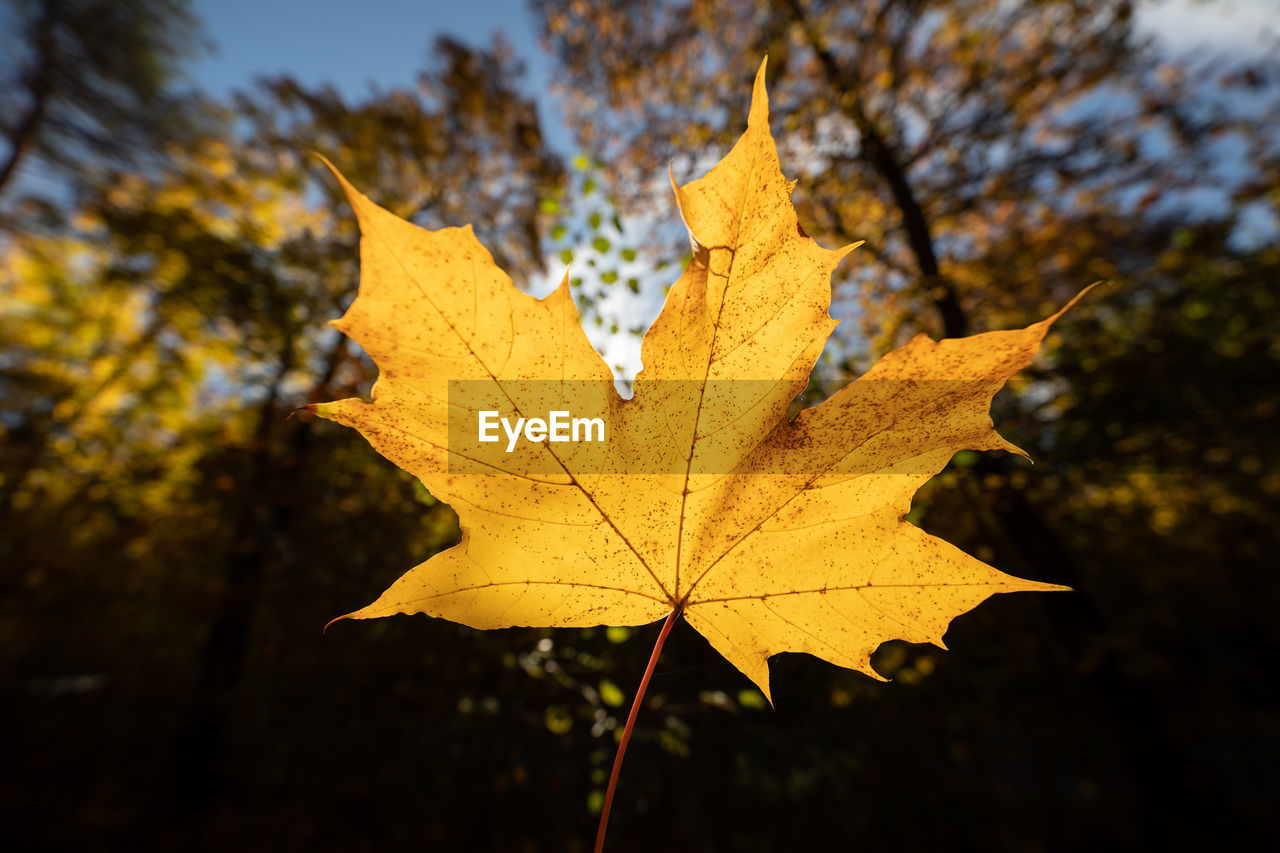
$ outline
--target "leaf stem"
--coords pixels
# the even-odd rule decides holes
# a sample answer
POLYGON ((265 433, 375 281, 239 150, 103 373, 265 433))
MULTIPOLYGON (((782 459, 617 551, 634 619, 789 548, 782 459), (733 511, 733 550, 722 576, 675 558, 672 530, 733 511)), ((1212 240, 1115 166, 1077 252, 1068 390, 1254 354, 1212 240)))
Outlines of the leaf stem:
POLYGON ((666 639, 681 608, 677 607, 668 615, 660 631, 647 666, 632 704, 617 750, 603 803, 594 850, 594 853, 602 853, 609 815, 621 766, 640 706, 666 639))

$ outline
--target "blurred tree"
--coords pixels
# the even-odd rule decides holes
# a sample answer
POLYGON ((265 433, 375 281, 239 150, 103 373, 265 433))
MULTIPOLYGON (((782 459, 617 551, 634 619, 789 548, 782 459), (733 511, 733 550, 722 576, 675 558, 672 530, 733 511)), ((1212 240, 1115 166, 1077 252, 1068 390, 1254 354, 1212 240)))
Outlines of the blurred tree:
MULTIPOLYGON (((1253 105, 1243 119, 1210 98, 1195 98, 1190 66, 1163 61, 1135 34, 1131 0, 1098 3, 895 0, 765 0, 734 4, 632 0, 601 5, 564 0, 536 0, 547 42, 559 59, 570 118, 585 145, 598 152, 616 193, 634 203, 667 203, 665 182, 656 180, 672 160, 682 181, 733 140, 745 120, 746 92, 760 59, 767 54, 772 124, 780 129, 785 161, 798 171, 797 208, 817 239, 832 244, 868 241, 847 270, 863 300, 864 356, 886 350, 911 329, 952 336, 1018 323, 1077 292, 1082 282, 1115 275, 1106 228, 1167 196, 1185 204, 1179 189, 1224 183, 1210 135, 1246 134, 1246 158, 1261 156, 1266 132, 1253 105)), ((1257 74, 1233 77, 1239 87, 1257 74)))
POLYGON ((179 66, 199 46, 197 25, 187 0, 7 0, 0 12, 3 28, 0 70, 0 130, 9 148, 0 161, 0 195, 7 190, 24 160, 34 158, 57 172, 80 174, 88 167, 137 162, 157 153, 160 143, 170 138, 190 112, 171 87, 179 78, 179 66))
POLYGON ((86 598, 120 603, 119 593, 85 595, 117 578, 160 611, 160 589, 203 590, 169 616, 147 616, 167 654, 184 663, 189 698, 176 729, 178 782, 167 799, 201 815, 220 797, 228 758, 227 722, 234 710, 263 591, 268 582, 313 583, 300 550, 322 565, 368 563, 383 547, 404 546, 392 563, 403 567, 409 551, 440 548, 457 532, 450 514, 412 490, 401 473, 336 445, 322 462, 313 455, 318 433, 306 419, 286 419, 298 404, 367 392, 374 369, 323 321, 339 316, 357 289, 356 221, 313 151, 320 150, 382 204, 431 228, 468 221, 517 280, 541 270, 540 240, 547 226, 538 201, 559 191, 563 167, 543 144, 533 104, 514 88, 520 70, 503 44, 481 51, 441 38, 417 87, 376 92, 352 105, 330 88, 310 89, 283 77, 227 104, 205 103, 199 129, 169 146, 167 163, 144 174, 115 169, 89 180, 65 227, 17 233, 5 248, 0 388, 6 406, 0 442, 0 521, 7 533, 1 546, 6 632, 22 639, 3 655, 9 673, 56 659, 40 627, 49 602, 64 602, 73 588, 86 598), (333 535, 358 523, 379 533, 362 546, 340 547, 333 535), (335 502, 300 512, 318 480, 335 502), (322 556, 297 543, 320 537, 330 545, 322 556))
MULTIPOLYGON (((912 333, 957 336, 1033 322, 1092 280, 1109 277, 1124 285, 1079 308, 1054 331, 1059 366, 996 402, 1001 430, 1040 461, 1033 474, 1006 460, 966 454, 915 499, 911 519, 1016 574, 1069 583, 1081 593, 1018 606, 1038 615, 1014 625, 994 602, 952 629, 959 635, 979 625, 1014 641, 929 679, 931 655, 886 646, 882 671, 925 684, 937 708, 914 710, 834 673, 823 679, 806 667, 806 686, 840 705, 867 702, 861 717, 879 732, 903 732, 901 713, 921 714, 946 736, 909 730, 952 756, 941 759, 922 742, 894 749, 865 738, 839 747, 865 784, 885 783, 900 766, 933 782, 928 793, 904 780, 900 792, 951 830, 933 840, 948 846, 1077 847, 1141 827, 1145 843, 1258 832, 1270 824, 1257 794, 1260 765, 1280 752, 1280 732, 1257 721, 1275 710, 1252 686, 1223 677, 1195 689, 1179 673, 1257 667, 1277 650, 1277 637, 1237 594, 1242 585, 1269 602, 1280 592, 1261 555, 1276 544, 1275 467, 1258 436, 1275 381, 1274 250, 1238 241, 1247 217, 1274 212, 1279 68, 1274 60, 1165 58, 1137 36, 1132 2, 920 0, 702 2, 535 0, 580 142, 598 153, 623 210, 670 203, 663 168, 671 161, 678 181, 699 173, 741 133, 752 74, 767 53, 772 123, 798 181, 795 197, 803 225, 825 246, 865 239, 837 287, 838 315, 857 295, 862 329, 844 332, 842 379, 912 333), (1002 733, 1026 720, 1015 738, 1027 759, 974 757, 977 751, 1014 748, 1002 733), (1042 719, 1065 739, 1058 749, 1033 722, 1042 719)), ((911 813, 876 797, 882 829, 912 821, 911 813)), ((816 376, 813 400, 832 389, 816 376)))
MULTIPOLYGON (((318 629, 457 536, 453 515, 347 431, 286 418, 298 403, 368 392, 373 367, 324 325, 356 292, 355 223, 312 150, 324 154, 380 203, 429 227, 469 221, 518 280, 535 268, 563 174, 543 145, 508 52, 441 43, 421 85, 350 98, 281 78, 208 111, 154 168, 91 174, 63 219, 22 222, 0 246, 0 753, 13 758, 0 784, 5 837, 21 848, 586 850, 621 715, 647 658, 651 630, 474 632, 432 619, 392 619, 318 629)), ((653 681, 615 807, 610 849, 724 850, 873 848, 1001 850, 1111 848, 1275 832, 1273 764, 1280 759, 1280 716, 1264 675, 1280 644, 1264 615, 1277 600, 1274 417, 1277 258, 1273 249, 1236 247, 1228 219, 1276 185, 1274 163, 1240 191, 1219 222, 1186 228, 1162 218, 1140 175, 1162 169, 1142 140, 1134 157, 1107 149, 1006 208, 991 201, 1011 163, 963 122, 933 133, 935 156, 906 167, 931 230, 938 267, 973 329, 1018 324, 1100 274, 1124 281, 1059 323, 1047 370, 1001 401, 997 421, 1039 464, 988 471, 964 455, 915 502, 917 521, 1009 571, 1043 577, 1059 571, 1035 555, 1062 550, 1077 594, 996 599, 951 627, 955 656, 895 642, 876 656, 888 686, 798 655, 773 661, 778 707, 770 709, 698 636, 678 625, 653 681), (1108 206, 1103 190, 1129 174, 1139 189, 1133 206, 1108 206), (969 211, 942 191, 946 174, 978 192, 969 211), (1036 528, 1002 522, 1013 501, 1034 507, 1036 528), (997 170, 984 183, 966 157, 997 170), (979 229, 970 245, 952 214, 979 229)), ((770 47, 776 117, 835 150, 800 147, 802 221, 827 229, 819 239, 884 238, 845 287, 866 286, 871 351, 911 328, 944 329, 887 183, 861 158, 835 88, 811 77, 833 120, 804 103, 806 76, 825 72, 800 23, 770 47)), ((721 53, 791 6, 696 6, 669 38, 696 59, 684 70, 661 51, 639 53, 651 35, 625 0, 606 9, 574 4, 571 28, 599 24, 603 59, 630 55, 653 85, 615 114, 601 89, 580 88, 571 101, 580 122, 661 132, 671 110, 695 117, 680 148, 729 140, 745 83, 717 66, 721 53), (667 78, 708 111, 667 99, 667 78)), ((1216 122, 1246 163, 1275 136, 1239 123, 1172 69, 1155 74, 1185 99, 1152 113, 1154 127, 1187 113, 1189 165, 1210 154, 1196 128, 1216 122)), ((590 167, 593 206, 552 238, 591 244, 598 271, 627 295, 632 234, 612 226, 615 205, 590 167)), ((958 52, 947 5, 892 5, 923 10, 911 54, 982 89, 984 76, 964 69, 1013 38, 972 2, 959 8, 986 26, 954 71, 917 41, 958 52)), ((1085 7, 1046 2, 1002 7, 1055 26, 1040 51, 1069 83, 1075 72, 1059 53, 1120 37, 1070 35, 1085 7)), ((863 54, 848 22, 824 33, 838 62, 863 54)), ((602 152, 603 169, 641 169, 617 150, 602 152)), ((1121 113, 1081 134, 1130 132, 1121 113)), ((731 74, 748 80, 760 58, 745 49, 731 74)), ((920 92, 935 121, 960 121, 920 92)), ((900 127, 912 144, 919 124, 905 112, 900 127)), ((983 75, 1014 83, 993 61, 983 75)), ((582 28, 576 50, 598 50, 582 28)))

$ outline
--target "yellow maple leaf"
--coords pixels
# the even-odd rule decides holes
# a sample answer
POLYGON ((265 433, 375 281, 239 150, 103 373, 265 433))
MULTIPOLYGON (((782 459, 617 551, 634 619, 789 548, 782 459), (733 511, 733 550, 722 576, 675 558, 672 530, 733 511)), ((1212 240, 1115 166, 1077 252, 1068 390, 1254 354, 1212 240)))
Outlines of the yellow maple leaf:
POLYGON ((996 434, 989 416, 990 400, 1007 379, 1027 364, 1058 314, 1027 328, 936 342, 920 335, 823 403, 788 417, 832 329, 830 274, 852 247, 824 250, 800 229, 769 127, 763 64, 756 78, 747 130, 727 156, 704 177, 674 190, 695 254, 642 343, 643 364, 630 401, 618 396, 610 371, 583 333, 566 281, 541 301, 517 290, 468 227, 426 231, 385 211, 338 176, 360 220, 362 279, 357 299, 336 326, 362 345, 380 369, 372 400, 349 399, 311 407, 317 414, 358 429, 382 455, 419 478, 432 494, 458 511, 462 542, 411 570, 371 604, 342 619, 420 612, 477 627, 642 625, 678 612, 770 698, 767 658, 779 652, 805 652, 876 677, 869 655, 890 638, 941 645, 948 623, 994 593, 1064 588, 1012 577, 903 521, 915 491, 959 450, 1017 449, 996 434), (555 439, 554 412, 570 413, 584 428, 577 441, 555 439))

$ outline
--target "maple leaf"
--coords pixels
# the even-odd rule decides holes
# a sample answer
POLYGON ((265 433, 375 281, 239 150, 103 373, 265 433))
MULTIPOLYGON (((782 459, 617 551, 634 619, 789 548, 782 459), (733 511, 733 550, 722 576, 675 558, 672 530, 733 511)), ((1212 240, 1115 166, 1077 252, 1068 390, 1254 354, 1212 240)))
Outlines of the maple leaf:
POLYGON ((1029 327, 936 342, 921 334, 830 398, 790 419, 790 410, 836 323, 829 315, 831 272, 854 246, 825 250, 801 230, 770 133, 763 63, 756 78, 747 131, 723 160, 699 180, 673 188, 695 252, 642 343, 643 364, 630 401, 618 396, 611 372, 586 339, 566 281, 541 301, 518 291, 467 226, 428 231, 403 221, 360 194, 337 173, 360 223, 362 278, 357 299, 335 326, 363 346, 381 371, 370 401, 351 399, 309 407, 319 415, 358 429, 382 455, 414 475, 459 515, 462 541, 406 573, 373 603, 342 618, 362 619, 421 612, 476 627, 642 625, 678 612, 771 700, 767 659, 778 652, 805 652, 874 677, 870 654, 890 638, 939 645, 951 620, 995 593, 1065 588, 1011 577, 903 520, 916 490, 962 449, 1020 451, 995 433, 989 414, 991 399, 1009 377, 1028 364, 1058 313, 1029 327), (461 428, 490 412, 529 420, 558 410, 600 420, 609 438, 600 444, 555 443, 542 431, 484 444, 461 428))

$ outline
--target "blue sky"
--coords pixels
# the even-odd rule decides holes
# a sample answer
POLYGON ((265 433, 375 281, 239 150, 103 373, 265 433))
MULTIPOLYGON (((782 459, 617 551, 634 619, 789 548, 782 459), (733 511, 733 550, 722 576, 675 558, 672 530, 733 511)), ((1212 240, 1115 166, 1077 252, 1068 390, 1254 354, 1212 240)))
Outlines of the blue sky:
MULTIPOLYGON (((189 67, 192 80, 215 95, 250 85, 256 76, 287 73, 306 84, 333 83, 349 98, 359 97, 375 83, 385 87, 410 85, 426 63, 428 47, 438 34, 446 33, 478 46, 487 46, 500 31, 527 67, 523 88, 537 99, 543 132, 550 145, 564 155, 574 154, 574 142, 565 127, 558 102, 548 93, 551 59, 537 44, 538 25, 527 0, 466 0, 446 3, 439 0, 367 0, 359 5, 328 0, 195 0, 196 11, 215 50, 189 67)), ((1279 0, 1165 0, 1139 6, 1138 28, 1157 36, 1167 50, 1188 55, 1218 50, 1239 57, 1262 55, 1280 39, 1279 0)))
POLYGON ((287 0, 196 0, 196 10, 216 51, 189 67, 192 80, 215 95, 248 86, 257 75, 287 73, 306 84, 333 83, 349 98, 365 94, 373 82, 386 87, 411 84, 426 64, 428 47, 438 34, 445 33, 477 46, 489 46, 495 33, 500 31, 527 66, 524 90, 538 97, 541 123, 549 143, 565 154, 574 148, 555 101, 546 95, 551 59, 538 47, 536 22, 526 0, 465 0, 458 2, 387 0, 365 0, 361 4, 287 0))
MULTIPOLYGON (((545 94, 551 61, 537 44, 537 23, 525 0, 466 0, 446 3, 433 0, 365 0, 360 5, 317 0, 196 0, 196 10, 217 50, 189 68, 194 81, 216 94, 248 85, 256 75, 287 72, 306 83, 332 82, 350 97, 362 94, 373 81, 384 86, 411 84, 425 62, 428 46, 438 33, 449 33, 475 45, 488 45, 496 32, 501 32, 525 62, 529 72, 525 85, 531 95, 545 94)), ((1167 0, 1153 5, 1141 4, 1138 13, 1139 28, 1158 36, 1168 49, 1182 53, 1214 48, 1238 56, 1261 54, 1280 37, 1280 4, 1273 0, 1167 0)), ((539 99, 545 128, 559 148, 569 148, 557 106, 546 96, 539 99)))

